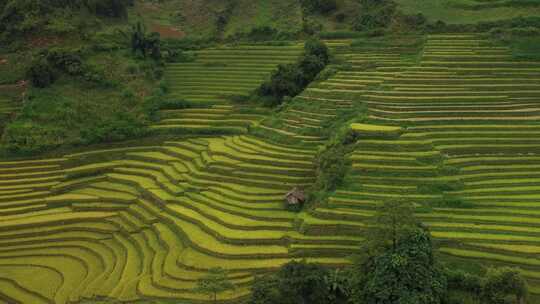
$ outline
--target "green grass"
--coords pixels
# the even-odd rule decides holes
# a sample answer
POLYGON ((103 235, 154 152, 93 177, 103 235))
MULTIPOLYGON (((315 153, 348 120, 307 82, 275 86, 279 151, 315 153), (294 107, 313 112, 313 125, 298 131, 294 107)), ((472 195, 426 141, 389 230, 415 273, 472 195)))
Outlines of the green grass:
POLYGON ((479 2, 472 0, 440 0, 426 1, 404 0, 397 0, 398 6, 404 13, 415 14, 421 12, 430 20, 434 21, 441 20, 451 24, 470 24, 482 22, 510 19, 518 17, 537 16, 540 14, 540 5, 531 7, 523 6, 506 6, 499 7, 478 9, 466 8, 479 2))

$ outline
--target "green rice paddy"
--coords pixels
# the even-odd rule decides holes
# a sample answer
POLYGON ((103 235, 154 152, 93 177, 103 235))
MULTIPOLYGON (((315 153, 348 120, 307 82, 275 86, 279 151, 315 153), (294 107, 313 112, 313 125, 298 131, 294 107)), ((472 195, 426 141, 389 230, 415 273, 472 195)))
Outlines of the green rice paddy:
POLYGON ((170 65, 166 74, 172 85, 172 95, 202 106, 187 109, 163 111, 155 129, 191 129, 193 135, 208 134, 207 130, 230 128, 235 134, 177 138, 154 145, 89 151, 53 159, 0 162, 0 297, 24 303, 67 303, 104 297, 126 302, 148 299, 200 302, 208 299, 192 290, 210 267, 224 266, 238 289, 218 296, 233 303, 246 296, 255 274, 271 271, 296 257, 334 266, 350 263, 347 257, 361 246, 374 208, 385 200, 406 198, 416 204, 419 218, 431 228, 434 238, 443 241, 442 256, 468 259, 482 264, 511 265, 522 267, 534 294, 540 293, 540 173, 540 144, 536 102, 540 96, 540 84, 534 64, 514 62, 508 49, 497 50, 496 59, 482 38, 470 34, 428 36, 424 46, 417 48, 360 47, 341 41, 334 54, 351 62, 352 67, 312 85, 273 118, 264 112, 247 114, 231 100, 231 94, 248 94, 278 63, 293 62, 301 51, 300 45, 278 46, 245 45, 198 51, 196 62, 170 65), (320 145, 333 135, 326 130, 344 113, 357 111, 366 106, 368 120, 351 127, 367 135, 349 156, 353 164, 344 185, 329 197, 328 204, 298 215, 285 210, 283 195, 293 187, 309 187, 315 180, 314 160, 320 145), (376 63, 372 68, 357 69, 367 57, 376 63), (408 59, 410 55, 423 53, 419 63, 408 59), (399 136, 377 136, 390 132, 399 136), (456 54, 460 60, 447 60, 456 54))

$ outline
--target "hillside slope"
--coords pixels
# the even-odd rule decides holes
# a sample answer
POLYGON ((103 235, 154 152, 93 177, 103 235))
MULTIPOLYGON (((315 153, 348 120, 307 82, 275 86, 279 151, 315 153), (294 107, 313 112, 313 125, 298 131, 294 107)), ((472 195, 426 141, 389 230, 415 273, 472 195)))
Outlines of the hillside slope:
MULTIPOLYGON (((3 297, 34 303, 62 303, 100 296, 132 302, 140 298, 201 301, 206 298, 192 291, 197 279, 211 267, 220 266, 229 270, 231 280, 238 286, 234 293, 220 294, 220 300, 234 302, 246 296, 254 275, 272 270, 293 258, 302 258, 329 265, 349 264, 347 256, 359 249, 372 209, 384 200, 401 197, 416 202, 418 216, 431 228, 447 259, 457 258, 489 265, 515 265, 523 268, 533 294, 540 294, 537 253, 539 185, 534 169, 538 166, 537 108, 534 102, 540 95, 539 84, 540 62, 513 61, 504 47, 487 47, 481 36, 455 35, 431 35, 421 47, 399 39, 386 46, 356 45, 347 40, 330 42, 336 54, 351 65, 327 80, 312 85, 277 116, 255 124, 250 134, 170 140, 153 146, 127 147, 65 155, 61 158, 0 163, 0 243, 0 279, 3 297), (308 186, 314 182, 314 159, 319 145, 329 139, 328 124, 344 113, 360 113, 359 106, 367 106, 369 117, 364 123, 386 126, 402 125, 404 132, 399 138, 362 139, 350 157, 354 164, 346 183, 331 196, 327 205, 321 205, 311 212, 291 213, 284 209, 283 195, 294 186, 308 186), (48 278, 48 289, 42 289, 42 282, 20 275, 28 272, 48 278), (290 139, 291 144, 277 144, 270 139, 290 139)), ((231 119, 221 113, 223 108, 215 107, 208 110, 184 112, 179 119, 202 123, 198 117, 215 117, 215 123, 227 124, 231 119)), ((197 92, 179 81, 178 92, 197 92)), ((216 83, 228 79, 215 74, 216 83)), ((173 76, 178 66, 170 66, 173 76)))

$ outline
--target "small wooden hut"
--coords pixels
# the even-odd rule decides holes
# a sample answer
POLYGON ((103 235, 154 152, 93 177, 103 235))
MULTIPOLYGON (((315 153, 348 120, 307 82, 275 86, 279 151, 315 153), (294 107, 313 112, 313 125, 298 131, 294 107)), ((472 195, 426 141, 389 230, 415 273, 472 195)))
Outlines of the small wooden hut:
POLYGON ((285 195, 285 199, 287 203, 290 207, 296 207, 301 205, 305 202, 306 198, 304 191, 303 191, 297 187, 295 187, 285 195))

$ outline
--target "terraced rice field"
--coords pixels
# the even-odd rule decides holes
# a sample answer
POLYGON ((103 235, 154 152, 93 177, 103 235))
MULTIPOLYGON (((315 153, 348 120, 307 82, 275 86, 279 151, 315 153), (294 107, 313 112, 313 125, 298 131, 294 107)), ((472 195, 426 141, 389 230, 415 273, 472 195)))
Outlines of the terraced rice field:
POLYGON ((230 101, 235 96, 249 95, 278 65, 296 61, 302 52, 304 46, 300 43, 284 46, 244 45, 207 49, 195 52, 196 59, 192 62, 173 64, 167 69, 167 80, 171 84, 172 98, 182 99, 195 103, 196 107, 188 109, 162 111, 161 120, 151 128, 157 131, 163 132, 179 130, 190 130, 194 133, 215 133, 219 131, 236 134, 245 133, 248 127, 261 120, 268 113, 266 109, 246 107, 230 101))
POLYGON ((0 266, 4 288, 0 289, 4 298, 21 300, 25 303, 64 303, 90 297, 105 296, 125 301, 131 301, 141 297, 204 300, 203 296, 192 291, 196 281, 210 267, 223 266, 231 271, 231 278, 238 287, 234 293, 222 295, 222 299, 237 299, 246 295, 254 274, 274 269, 294 257, 306 257, 311 260, 333 265, 346 263, 345 254, 357 248, 362 240, 359 236, 316 236, 308 231, 323 225, 340 225, 336 222, 313 219, 308 215, 297 218, 283 208, 283 194, 295 185, 308 185, 313 182, 312 163, 314 151, 275 145, 250 136, 232 136, 223 138, 209 138, 167 142, 160 146, 88 152, 51 160, 6 162, 0 164, 0 243, 0 266), (50 290, 42 290, 42 280, 30 279, 23 274, 33 272, 51 280, 50 290))
POLYGON ((278 122, 268 120, 262 121, 259 127, 265 129, 266 132, 288 136, 307 145, 322 144, 333 134, 331 126, 337 116, 343 113, 353 112, 364 104, 356 100, 372 87, 378 86, 397 71, 415 63, 414 57, 420 50, 413 47, 404 47, 398 46, 388 47, 383 50, 369 46, 351 47, 351 41, 343 40, 327 41, 328 46, 333 50, 336 57, 350 64, 350 68, 339 72, 325 81, 316 83, 308 88, 300 95, 296 97, 297 102, 293 103, 279 114, 278 122), (366 71, 367 64, 375 67, 366 71))
POLYGON ((540 293, 540 277, 539 256, 537 251, 540 222, 540 181, 536 172, 540 159, 537 155, 540 144, 538 140, 540 87, 540 62, 518 62, 512 60, 508 48, 488 46, 487 41, 473 35, 434 35, 427 38, 420 64, 390 72, 385 68, 377 68, 373 73, 389 73, 378 87, 364 92, 356 101, 367 104, 371 123, 382 125, 402 125, 406 131, 398 138, 378 138, 364 139, 352 155, 353 169, 347 178, 347 186, 340 189, 330 198, 329 206, 317 211, 319 218, 361 220, 372 214, 374 206, 388 199, 404 198, 420 206, 418 216, 431 228, 433 236, 444 242, 442 252, 451 256, 474 259, 484 263, 509 264, 525 269, 533 293, 540 293))
MULTIPOLYGON (((289 138, 298 145, 276 144, 258 133, 171 140, 158 145, 92 151, 50 159, 0 162, 0 298, 25 303, 70 303, 84 298, 107 297, 127 302, 142 298, 203 301, 208 299, 192 290, 197 280, 212 266, 227 268, 237 290, 219 296, 222 302, 236 303, 247 294, 254 275, 271 271, 295 257, 331 265, 348 264, 347 256, 359 249, 368 220, 377 205, 388 199, 404 198, 418 204, 418 216, 430 227, 444 255, 494 264, 515 265, 524 269, 533 293, 540 294, 540 174, 536 173, 540 167, 537 102, 540 95, 540 62, 512 62, 507 49, 488 47, 479 36, 457 35, 431 35, 423 48, 394 47, 390 48, 351 47, 347 41, 332 41, 332 48, 352 66, 310 87, 272 121, 264 120, 257 127, 289 138), (328 204, 308 213, 293 214, 284 210, 283 195, 294 186, 307 187, 314 182, 314 158, 320 145, 332 134, 326 130, 337 114, 366 105, 370 120, 354 128, 366 133, 357 149, 350 156, 354 164, 345 184, 330 197, 328 204), (441 185, 454 185, 436 190, 441 185), (462 206, 451 201, 464 201, 462 206)), ((196 90, 182 86, 187 78, 213 73, 196 68, 174 81, 180 83, 174 93, 209 106, 163 114, 211 117, 224 122, 239 113, 226 98, 220 98, 220 90, 196 90)), ((227 71, 216 72, 212 80, 224 88, 231 79, 227 71)), ((249 81, 247 66, 237 82, 246 81, 245 91, 258 85, 249 81)), ((173 66, 168 77, 188 72, 173 66)), ((195 128, 202 124, 181 124, 195 128)))

